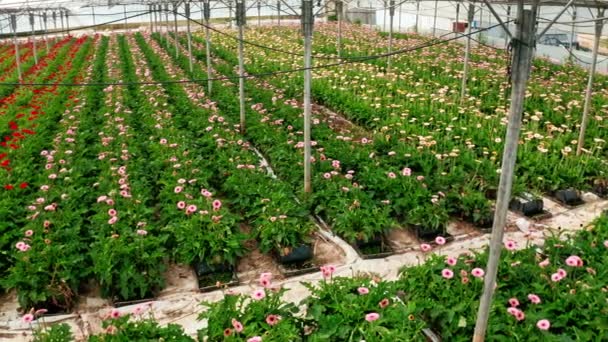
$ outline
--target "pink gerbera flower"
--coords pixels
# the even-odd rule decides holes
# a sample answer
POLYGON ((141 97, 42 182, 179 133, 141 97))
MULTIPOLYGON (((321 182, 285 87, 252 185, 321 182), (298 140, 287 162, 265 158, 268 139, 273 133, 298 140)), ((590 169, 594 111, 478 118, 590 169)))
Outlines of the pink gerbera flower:
POLYGON ((435 243, 439 245, 444 245, 446 243, 446 239, 444 237, 438 236, 435 239, 435 243))
POLYGON ((471 272, 472 275, 477 278, 482 278, 485 274, 484 270, 480 268, 474 268, 471 272))
POLYGON ((533 304, 540 304, 541 302, 541 300, 539 296, 535 294, 530 294, 529 293, 528 298, 533 304))
POLYGON ((566 263, 568 266, 575 267, 582 267, 584 263, 583 262, 581 258, 575 255, 572 255, 566 259, 566 263))
POLYGON ((446 268, 442 270, 442 275, 445 279, 449 279, 453 278, 454 274, 452 270, 446 268))
POLYGON ((504 244, 506 249, 512 251, 516 249, 517 247, 517 243, 515 241, 511 240, 506 240, 504 244))
POLYGON ((260 300, 264 298, 265 298, 266 294, 265 294, 264 290, 258 289, 260 290, 255 290, 252 295, 252 298, 256 300, 260 300))
POLYGON ((450 266, 455 266, 457 263, 457 259, 453 257, 447 257, 446 260, 446 264, 450 266))
POLYGON ((426 252, 430 251, 432 247, 431 246, 431 245, 424 243, 420 245, 420 248, 422 252, 426 252))
POLYGON ((31 314, 24 314, 26 315, 22 316, 22 321, 27 324, 29 324, 33 322, 34 318, 35 317, 31 314))
POLYGON ((112 309, 110 313, 110 317, 114 319, 119 318, 121 315, 120 311, 116 309, 112 309))
POLYGON ((267 323, 272 326, 276 325, 280 320, 280 316, 278 316, 273 314, 266 316, 266 323, 267 323))
POLYGON ((549 320, 545 319, 542 319, 538 321, 536 325, 541 330, 547 330, 550 328, 550 324, 549 320))
POLYGON ((222 205, 222 202, 219 200, 214 200, 212 203, 213 210, 216 211, 220 209, 222 205))
POLYGON ((236 332, 238 333, 242 332, 243 328, 243 326, 240 322, 233 318, 231 322, 236 332))
POLYGON ((365 295, 369 293, 369 289, 365 287, 359 287, 357 290, 357 292, 361 295, 365 295))
POLYGON ((365 320, 369 322, 372 322, 377 320, 381 317, 380 316, 378 313, 373 312, 365 315, 365 320))

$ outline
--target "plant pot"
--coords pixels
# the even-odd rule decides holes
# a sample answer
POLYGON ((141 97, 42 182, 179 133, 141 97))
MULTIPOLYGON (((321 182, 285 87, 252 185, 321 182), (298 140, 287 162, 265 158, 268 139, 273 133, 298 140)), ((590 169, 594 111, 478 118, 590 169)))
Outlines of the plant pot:
POLYGON ((300 263, 280 264, 279 263, 278 267, 281 273, 285 277, 291 277, 311 273, 318 272, 320 268, 318 265, 311 260, 300 263))
POLYGON ((289 264, 302 263, 312 259, 313 255, 313 251, 309 244, 302 244, 297 247, 293 248, 288 254, 284 255, 279 254, 278 259, 281 264, 289 264))
POLYGON ((233 272, 234 267, 228 263, 214 264, 210 264, 206 262, 202 261, 203 262, 198 262, 194 264, 195 271, 198 276, 202 276, 214 273, 220 273, 233 272))
POLYGON ((440 236, 444 236, 444 238, 447 233, 446 232, 446 227, 435 229, 428 229, 420 225, 413 225, 413 228, 416 234, 416 237, 421 240, 428 241, 433 241, 436 237, 440 236))
POLYGON ((486 217, 473 223, 477 226, 475 227, 481 228, 484 230, 490 230, 490 232, 493 225, 494 219, 494 211, 492 211, 492 213, 486 217))
POLYGON ((485 197, 490 200, 496 200, 497 196, 497 189, 494 189, 490 188, 485 190, 485 197))
POLYGON ((234 266, 228 263, 216 264, 209 264, 205 261, 196 263, 193 265, 197 278, 199 290, 203 292, 213 291, 224 287, 228 287, 238 285, 239 281, 235 271, 234 266))
POLYGON ((156 299, 154 296, 150 296, 142 299, 132 300, 126 300, 122 301, 116 298, 112 299, 111 301, 113 306, 117 308, 120 307, 138 304, 146 303, 154 301, 156 299))
POLYGON ((579 191, 571 188, 569 189, 559 190, 555 192, 555 197, 557 200, 563 204, 570 206, 576 206, 581 204, 584 203, 581 198, 580 195, 579 191))
POLYGON ((599 197, 604 198, 608 197, 608 181, 606 180, 595 180, 592 187, 592 192, 599 196, 599 197))
POLYGON ((521 195, 514 198, 510 201, 509 205, 509 209, 513 211, 521 213, 524 215, 529 217, 543 213, 544 207, 543 200, 529 193, 522 193, 521 195))
POLYGON ((356 246, 361 249, 368 247, 381 245, 383 242, 383 237, 381 234, 377 234, 371 238, 366 241, 363 239, 356 239, 355 242, 356 246))
POLYGON ((382 234, 377 234, 367 241, 360 240, 356 240, 351 245, 355 249, 362 259, 377 259, 386 257, 395 253, 390 246, 386 243, 382 234))

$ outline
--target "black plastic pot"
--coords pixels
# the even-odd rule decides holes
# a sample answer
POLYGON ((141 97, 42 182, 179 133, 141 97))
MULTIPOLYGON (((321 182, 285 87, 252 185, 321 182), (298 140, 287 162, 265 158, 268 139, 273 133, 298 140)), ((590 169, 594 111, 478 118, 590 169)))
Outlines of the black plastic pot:
POLYGON ((494 215, 494 211, 491 211, 493 212, 486 217, 473 223, 479 228, 486 229, 491 229, 493 225, 494 215))
POLYGON ((310 245, 304 244, 299 245, 299 246, 292 249, 291 252, 286 255, 279 255, 278 259, 281 264, 287 264, 302 263, 312 259, 313 255, 313 251, 310 245))
POLYGON ((447 235, 445 227, 431 230, 423 227, 420 225, 413 225, 413 228, 415 232, 418 239, 426 241, 432 241, 438 236, 443 236, 447 235))
POLYGON ((570 188, 570 189, 559 190, 555 192, 555 197, 558 201, 562 203, 570 206, 574 206, 582 204, 583 202, 578 191, 570 188))
POLYGON ((485 197, 488 199, 492 200, 496 200, 497 196, 497 189, 486 189, 485 192, 485 197))
POLYGON ((355 242, 356 246, 361 249, 368 247, 377 246, 382 244, 383 242, 383 237, 381 234, 377 234, 371 238, 366 241, 363 239, 356 239, 355 242))
POLYGON ((193 264, 194 269, 197 277, 198 287, 201 292, 206 292, 211 291, 225 287, 235 286, 239 284, 239 280, 236 274, 234 266, 228 263, 214 264, 209 264, 203 261, 200 261, 193 264))
POLYGON ((351 244, 363 260, 364 259, 377 259, 386 257, 395 254, 389 244, 385 243, 383 235, 379 234, 371 239, 365 242, 361 240, 357 240, 351 244))
POLYGON ((542 198, 535 197, 534 195, 528 193, 524 193, 512 199, 509 204, 509 209, 523 214, 524 215, 529 217, 543 213, 544 207, 542 198))
POLYGON ((600 197, 604 198, 608 197, 608 182, 598 182, 594 184, 593 185, 592 189, 593 193, 594 193, 600 197))
POLYGON ((234 267, 228 263, 216 264, 209 264, 204 261, 200 262, 197 262, 193 265, 195 269, 197 276, 201 276, 208 275, 214 273, 224 273, 233 272, 234 267))
POLYGON ((156 298, 151 296, 143 299, 133 300, 129 300, 121 301, 117 299, 112 299, 112 303, 114 307, 120 307, 132 305, 145 303, 154 301, 155 299, 156 298))

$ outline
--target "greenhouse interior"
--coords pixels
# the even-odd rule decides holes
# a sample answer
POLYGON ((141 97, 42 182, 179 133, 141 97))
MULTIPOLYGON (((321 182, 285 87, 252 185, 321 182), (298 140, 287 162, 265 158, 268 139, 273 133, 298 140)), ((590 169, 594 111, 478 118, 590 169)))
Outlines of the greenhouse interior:
POLYGON ((0 341, 277 341, 608 341, 608 124, 608 0, 216 0, 188 1, 124 0, 0 0, 0 341))

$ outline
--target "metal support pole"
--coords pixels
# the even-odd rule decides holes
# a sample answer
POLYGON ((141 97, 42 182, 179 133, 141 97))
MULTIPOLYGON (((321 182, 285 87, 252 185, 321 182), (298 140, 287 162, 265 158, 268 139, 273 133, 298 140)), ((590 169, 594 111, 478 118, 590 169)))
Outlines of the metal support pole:
POLYGON ((153 12, 152 5, 149 5, 148 7, 149 13, 150 29, 150 33, 153 33, 154 31, 153 12))
POLYGON ((175 38, 174 36, 175 43, 175 50, 176 59, 179 55, 179 45, 178 38, 179 40, 178 33, 177 13, 178 11, 178 3, 173 3, 174 26, 174 28, 175 38))
POLYGON ((66 25, 67 35, 70 36, 70 32, 69 17, 69 16, 67 9, 64 13, 66 21, 66 25))
POLYGON ((10 16, 10 22, 13 33, 13 42, 15 50, 15 57, 18 75, 18 78, 20 82, 22 81, 22 77, 20 61, 20 57, 19 48, 17 40, 16 23, 16 17, 13 13, 10 16))
POLYGON ((465 52, 463 70, 460 99, 461 106, 464 102, 466 94, 467 81, 469 65, 469 61, 471 45, 472 23, 474 17, 474 13, 475 9, 473 4, 471 2, 469 5, 467 19, 467 34, 465 46, 465 52))
POLYGON ((281 26, 281 0, 277 1, 277 14, 278 26, 281 26))
POLYGON ((230 0, 228 2, 228 15, 229 13, 228 22, 228 27, 231 28, 232 28, 232 1, 230 0))
POLYGON ((124 24, 125 32, 129 32, 128 24, 127 13, 126 6, 127 5, 123 4, 124 21, 124 24))
POLYGON ((458 31, 458 27, 460 11, 460 3, 459 1, 456 5, 456 27, 453 27, 454 31, 455 37, 458 37, 459 33, 458 31))
POLYGON ((261 26, 261 2, 258 0, 257 5, 257 16, 258 18, 257 17, 258 26, 261 26))
POLYGON ((192 40, 190 26, 190 4, 189 2, 185 2, 185 12, 187 23, 187 41, 188 47, 189 65, 189 69, 191 73, 193 72, 193 68, 192 47, 192 40))
POLYGON ((382 31, 385 32, 386 32, 386 26, 387 10, 388 4, 387 0, 384 0, 383 3, 384 3, 383 20, 383 24, 382 31))
POLYGON ((509 41, 509 33, 508 35, 509 29, 509 25, 511 13, 511 5, 508 5, 507 8, 507 20, 505 34, 505 48, 507 48, 509 41))
POLYGON ((369 21, 369 29, 372 30, 374 28, 372 22, 374 22, 375 24, 376 12, 371 10, 373 9, 373 5, 372 7, 372 1, 370 0, 369 1, 369 5, 370 13, 372 13, 373 17, 373 21, 371 17, 369 21))
POLYGON ((93 27, 95 34, 97 31, 96 22, 94 6, 91 6, 92 13, 92 17, 93 27))
POLYGON ((571 54, 573 53, 573 47, 575 32, 575 24, 574 22, 576 21, 577 13, 576 6, 572 6, 573 13, 572 14, 572 22, 570 36, 570 43, 569 48, 570 54, 569 58, 572 58, 571 54))
POLYGON ((302 24, 304 39, 304 109, 304 158, 304 193, 312 193, 311 176, 311 91, 312 73, 311 69, 312 63, 312 41, 314 20, 313 11, 313 5, 312 0, 302 0, 302 24))
POLYGON ((61 23, 61 26, 62 36, 65 36, 64 24, 64 20, 63 11, 59 11, 59 15, 61 23))
MULTIPOLYGON (((57 31, 57 19, 56 12, 52 12, 52 16, 54 28, 54 31, 57 31)), ((54 39, 54 43, 55 43, 57 38, 55 35, 54 39)))
POLYGON ((393 38, 393 25, 395 9, 395 2, 394 0, 390 0, 389 5, 389 26, 388 47, 387 65, 386 72, 387 74, 391 72, 391 58, 393 38))
POLYGON ((30 13, 29 16, 29 20, 31 28, 32 38, 32 45, 33 53, 35 64, 38 64, 38 59, 36 43, 35 28, 35 24, 34 17, 33 13, 30 13))
POLYGON ((341 0, 337 0, 335 4, 338 30, 337 41, 337 53, 338 57, 341 57, 342 43, 342 19, 343 3, 341 0))
POLYGON ((167 45, 169 42, 169 5, 167 4, 165 4, 165 38, 167 45))
POLYGON ((208 85, 208 96, 211 96, 212 88, 212 68, 211 64, 210 33, 209 27, 210 23, 210 7, 209 0, 204 0, 204 6, 203 13, 205 22, 206 42, 206 57, 208 85))
POLYGON ((41 23, 40 21, 41 29, 43 32, 43 37, 45 42, 46 52, 48 55, 49 49, 48 37, 47 20, 47 14, 45 11, 42 15, 42 17, 43 19, 41 23))
POLYGON ((419 28, 419 22, 420 4, 420 0, 416 0, 416 9, 415 26, 415 33, 418 33, 419 31, 418 26, 419 28))
POLYGON ((403 3, 402 1, 399 5, 399 9, 398 22, 398 32, 401 32, 401 27, 402 11, 402 3, 403 3))
MULTIPOLYGON (((577 155, 581 155, 584 146, 586 129, 588 124, 588 116, 591 105, 594 76, 596 70, 599 46, 604 23, 602 19, 595 21, 595 32, 594 43, 592 53, 592 60, 589 72, 588 81, 586 89, 583 112, 579 135, 577 147, 577 155)), ((596 18, 603 18, 605 11, 605 9, 598 8, 598 13, 596 18)))
POLYGON ((238 28, 238 34, 239 42, 238 40, 239 68, 239 91, 240 113, 240 133, 245 134, 246 129, 245 106, 244 75, 244 29, 246 17, 246 13, 245 0, 238 0, 236 3, 236 21, 238 28))
POLYGON ((201 14, 200 20, 203 24, 205 22, 204 17, 204 5, 202 1, 199 3, 200 11, 201 9, 200 16, 201 14))
POLYGON ((434 38, 436 35, 436 28, 437 16, 438 4, 438 0, 435 0, 434 14, 433 25, 433 29, 432 34, 434 38))
POLYGON ((508 207, 510 200, 520 132, 521 128, 523 108, 527 83, 530 72, 532 60, 532 53, 535 37, 535 19, 533 10, 523 10, 523 0, 520 0, 519 4, 516 38, 513 42, 513 55, 512 64, 513 68, 511 101, 507 131, 503 153, 500 180, 490 246, 489 258, 485 273, 483 293, 480 302, 474 334, 472 342, 480 342, 484 341, 495 283, 500 255, 503 243, 503 237, 508 207))

